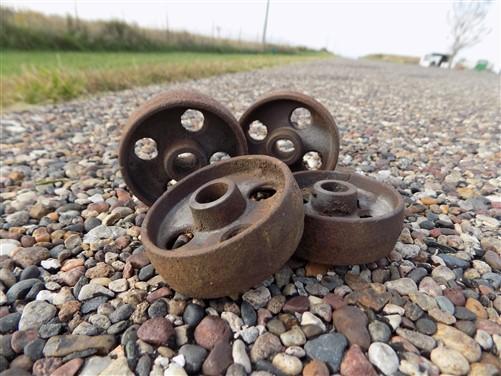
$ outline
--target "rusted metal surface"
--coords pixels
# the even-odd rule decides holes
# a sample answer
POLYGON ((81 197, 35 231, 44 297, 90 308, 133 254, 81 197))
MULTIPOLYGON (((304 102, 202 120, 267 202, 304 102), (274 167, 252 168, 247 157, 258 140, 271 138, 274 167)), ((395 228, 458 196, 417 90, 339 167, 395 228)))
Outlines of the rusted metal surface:
POLYGON ((383 184, 373 179, 355 173, 336 171, 309 171, 295 173, 294 176, 302 191, 305 210, 305 225, 303 237, 296 253, 299 257, 318 263, 341 265, 363 264, 376 261, 388 255, 394 246, 403 227, 404 207, 403 200, 399 193, 389 185, 383 184))
POLYGON ((216 298, 243 291, 259 283, 281 268, 294 252, 301 238, 304 222, 304 211, 301 192, 287 165, 274 158, 263 156, 243 156, 230 159, 198 170, 179 182, 160 197, 150 209, 143 224, 142 239, 151 262, 169 285, 178 291, 189 296, 201 298, 216 298))
POLYGON ((198 169, 222 157, 224 158, 247 154, 247 147, 244 135, 236 119, 225 107, 208 96, 192 90, 177 90, 160 94, 147 102, 131 115, 122 137, 119 153, 120 168, 125 181, 130 190, 145 204, 150 205, 167 189, 169 182, 178 180, 198 169), (144 152, 139 148, 150 143, 149 148, 144 152))
POLYGON ((249 153, 271 155, 287 163, 292 171, 311 170, 332 170, 336 167, 339 151, 339 135, 334 118, 322 104, 307 95, 287 90, 282 90, 269 93, 258 99, 242 116, 239 121, 248 143, 249 153))

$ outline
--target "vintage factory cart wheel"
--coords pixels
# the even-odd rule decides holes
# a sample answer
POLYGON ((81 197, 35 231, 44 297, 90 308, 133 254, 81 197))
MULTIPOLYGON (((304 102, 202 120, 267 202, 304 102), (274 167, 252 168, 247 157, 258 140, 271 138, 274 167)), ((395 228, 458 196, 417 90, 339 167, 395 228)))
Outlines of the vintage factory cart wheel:
POLYGON ((333 117, 325 107, 313 98, 297 92, 283 90, 270 93, 258 99, 242 116, 239 121, 247 139, 249 154, 263 154, 273 156, 288 164, 292 171, 311 170, 332 170, 336 167, 339 151, 339 134, 333 117))
POLYGON ((213 162, 235 156, 247 154, 245 137, 233 115, 222 105, 214 100, 196 91, 190 90, 177 90, 160 94, 147 102, 131 115, 122 137, 119 153, 119 160, 122 174, 129 189, 145 204, 150 205, 167 189, 168 184, 178 180, 198 169, 213 162))
POLYGON ((157 200, 148 213, 143 224, 142 239, 148 255, 155 268, 170 286, 188 296, 200 298, 215 298, 241 292, 259 283, 281 268, 294 252, 301 238, 304 222, 304 211, 301 192, 288 167, 277 159, 266 156, 242 156, 223 161, 196 171, 179 182, 157 200))
POLYGON ((310 171, 294 173, 294 176, 302 191, 305 210, 305 222, 304 235, 296 253, 299 257, 318 263, 341 265, 363 264, 376 261, 388 255, 393 248, 402 230, 404 214, 404 202, 399 193, 393 188, 368 177, 355 173, 335 171, 310 171))

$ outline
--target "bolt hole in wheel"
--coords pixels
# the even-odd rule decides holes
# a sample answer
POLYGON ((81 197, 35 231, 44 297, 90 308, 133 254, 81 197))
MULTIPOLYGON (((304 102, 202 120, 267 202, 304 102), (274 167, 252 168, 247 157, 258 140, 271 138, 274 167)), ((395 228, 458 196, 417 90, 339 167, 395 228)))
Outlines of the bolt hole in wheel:
POLYGON ((309 170, 317 170, 321 168, 322 166, 322 159, 320 153, 319 153, 315 151, 311 151, 306 153, 305 153, 303 157, 303 163, 306 169, 309 170))
POLYGON ((182 174, 191 172, 197 169, 199 163, 198 159, 193 153, 188 152, 184 153, 179 153, 174 161, 174 167, 178 173, 182 174))
POLYGON ((156 141, 151 138, 141 138, 135 142, 134 152, 137 157, 143 160, 150 160, 154 159, 158 156, 158 152, 157 145, 156 141))
POLYGON ((290 121, 293 126, 298 129, 304 129, 311 125, 312 121, 312 117, 311 113, 308 109, 301 107, 300 107, 291 112, 290 121))
POLYGON ((250 194, 249 195, 250 199, 254 201, 259 201, 268 199, 272 197, 276 192, 277 191, 273 188, 269 187, 259 187, 253 190, 252 190, 250 194))
POLYGON ((217 152, 213 154, 212 155, 209 160, 210 165, 211 164, 224 160, 230 159, 231 157, 228 153, 224 152, 217 152))
POLYGON ((193 238, 193 233, 189 230, 185 230, 177 233, 168 240, 165 248, 168 250, 174 250, 180 248, 185 245, 189 243, 193 238))
POLYGON ((207 204, 215 201, 222 197, 228 190, 228 186, 226 183, 219 182, 209 185, 197 193, 195 200, 199 203, 202 204, 207 204))
POLYGON ((348 187, 345 186, 341 184, 334 182, 326 182, 321 185, 321 187, 325 190, 331 192, 344 192, 348 191, 348 187))
POLYGON ((258 120, 254 120, 249 126, 248 135, 249 133, 250 138, 257 141, 261 141, 265 139, 267 137, 268 131, 267 127, 263 123, 258 120))
POLYGON ((204 115, 200 111, 192 109, 188 109, 182 114, 181 119, 181 123, 184 128, 188 131, 193 132, 197 132, 201 130, 203 126, 204 122, 204 115))

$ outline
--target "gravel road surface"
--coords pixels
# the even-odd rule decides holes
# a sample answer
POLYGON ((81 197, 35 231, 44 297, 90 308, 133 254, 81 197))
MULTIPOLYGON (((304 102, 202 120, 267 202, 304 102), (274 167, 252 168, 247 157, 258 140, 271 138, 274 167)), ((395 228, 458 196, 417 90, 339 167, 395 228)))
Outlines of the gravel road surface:
POLYGON ((465 72, 339 59, 331 59, 252 72, 225 75, 174 85, 195 88, 224 103, 238 117, 260 95, 272 89, 289 88, 310 94, 326 105, 336 118, 342 138, 339 163, 395 186, 406 201, 405 229, 390 256, 373 264, 348 267, 329 267, 293 260, 259 286, 237 297, 203 301, 184 297, 166 286, 146 257, 138 235, 147 208, 129 194, 118 169, 117 150, 121 130, 129 114, 146 99, 173 85, 155 86, 6 114, 1 117, 0 218, 0 367, 1 375, 183 375, 187 374, 228 375, 378 375, 494 375, 500 373, 501 331, 501 244, 499 225, 501 215, 499 126, 500 122, 499 77, 487 73, 465 72))

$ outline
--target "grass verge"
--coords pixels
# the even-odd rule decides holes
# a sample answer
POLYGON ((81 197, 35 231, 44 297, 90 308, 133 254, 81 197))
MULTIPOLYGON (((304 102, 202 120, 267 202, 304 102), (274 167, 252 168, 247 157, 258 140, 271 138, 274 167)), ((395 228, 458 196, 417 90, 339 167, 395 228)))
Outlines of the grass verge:
POLYGON ((3 51, 0 56, 0 73, 1 89, 0 104, 3 110, 15 104, 34 104, 56 102, 72 99, 81 96, 106 91, 115 91, 145 85, 200 78, 218 74, 250 70, 303 60, 314 59, 329 56, 328 54, 310 53, 294 55, 190 53, 122 53, 66 52, 58 53, 29 51, 31 52, 3 51))
POLYGON ((378 61, 382 61, 403 64, 418 64, 420 59, 419 58, 419 57, 400 55, 386 54, 371 54, 363 57, 363 59, 378 61))

